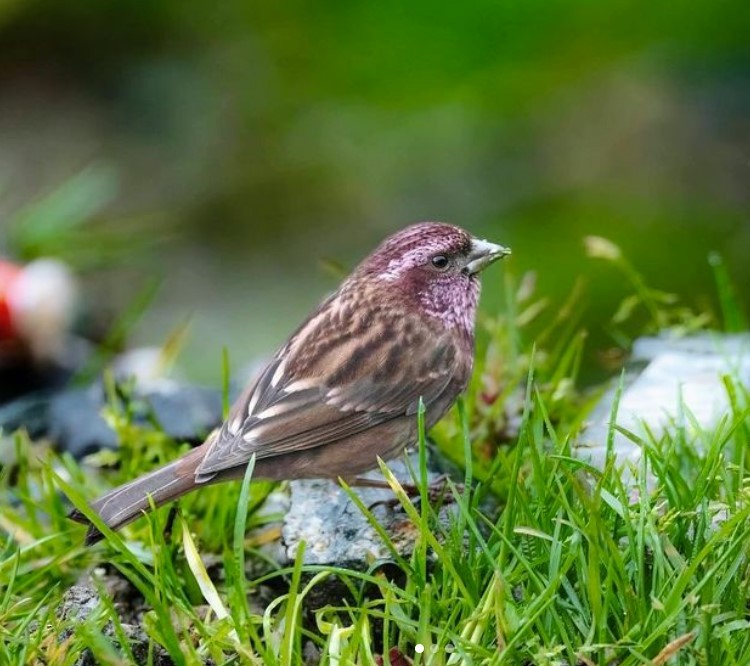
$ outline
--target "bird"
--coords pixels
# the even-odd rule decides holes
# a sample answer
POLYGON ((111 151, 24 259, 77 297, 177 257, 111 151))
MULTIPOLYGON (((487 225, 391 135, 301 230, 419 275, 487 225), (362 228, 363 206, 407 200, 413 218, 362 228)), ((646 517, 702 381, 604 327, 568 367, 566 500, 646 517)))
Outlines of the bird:
MULTIPOLYGON (((475 237, 460 227, 441 222, 417 222, 391 235, 357 266, 333 294, 326 298, 283 344, 231 408, 225 422, 200 445, 178 459, 122 485, 89 504, 109 528, 117 530, 147 512, 208 484, 243 478, 250 461, 254 458, 253 478, 276 481, 312 478, 342 479, 356 483, 357 476, 377 466, 378 459, 391 460, 417 440, 419 401, 424 405, 427 430, 440 420, 468 385, 473 365, 476 314, 480 292, 479 272, 497 260, 510 254, 509 248, 475 237)), ((86 541, 91 545, 103 536, 77 508, 69 517, 89 525, 86 541)))

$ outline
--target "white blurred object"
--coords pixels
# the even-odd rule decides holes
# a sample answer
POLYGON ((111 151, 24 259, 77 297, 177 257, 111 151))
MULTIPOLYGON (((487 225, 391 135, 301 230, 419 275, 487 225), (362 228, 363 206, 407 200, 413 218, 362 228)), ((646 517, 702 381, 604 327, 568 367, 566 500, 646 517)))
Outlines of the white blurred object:
MULTIPOLYGON (((683 339, 672 339, 666 331, 662 336, 639 339, 634 345, 632 361, 647 364, 644 369, 629 376, 620 399, 616 419, 616 424, 646 440, 660 440, 665 433, 673 433, 681 426, 693 436, 712 432, 726 415, 731 415, 732 407, 723 378, 728 377, 750 388, 750 336, 746 334, 730 335, 715 333, 697 334, 683 339)), ((607 443, 610 433, 611 410, 617 391, 612 387, 590 414, 588 427, 577 443, 575 449, 578 456, 600 469, 606 466, 609 453, 607 443)), ((640 445, 620 431, 613 431, 612 436, 612 453, 623 468, 623 479, 630 484, 636 484, 643 451, 640 445)), ((654 478, 650 477, 646 481, 652 483, 654 478)))
POLYGON ((8 289, 7 301, 17 335, 29 349, 33 357, 39 361, 47 361, 59 356, 63 350, 67 333, 71 326, 78 298, 78 290, 76 282, 70 270, 60 261, 49 258, 42 258, 34 261, 23 267, 8 289))
POLYGON ((169 367, 170 363, 163 349, 158 347, 145 347, 125 351, 112 361, 111 367, 118 381, 132 379, 140 386, 154 386, 162 382, 166 382, 165 375, 169 367))

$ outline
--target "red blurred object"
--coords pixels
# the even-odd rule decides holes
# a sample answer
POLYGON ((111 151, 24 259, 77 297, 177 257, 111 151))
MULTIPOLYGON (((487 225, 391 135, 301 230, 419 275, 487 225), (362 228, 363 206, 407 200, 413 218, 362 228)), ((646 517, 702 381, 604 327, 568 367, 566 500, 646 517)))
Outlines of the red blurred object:
POLYGON ((14 283, 21 274, 21 267, 6 261, 0 260, 0 343, 5 342, 13 341, 17 339, 17 333, 13 326, 13 320, 11 310, 8 299, 14 283))
POLYGON ((8 301, 8 296, 12 288, 13 284, 21 273, 21 267, 4 261, 0 260, 0 343, 7 341, 12 341, 16 339, 17 334, 13 327, 13 319, 8 301))
POLYGON ((73 318, 77 300, 77 288, 75 280, 69 268, 59 260, 48 258, 39 258, 27 264, 19 265, 0 258, 0 363, 4 361, 2 357, 24 355, 36 362, 46 363, 56 360, 63 351, 73 318))
POLYGON ((71 327, 75 314, 78 292, 76 282, 69 268, 61 261, 50 258, 40 258, 22 265, 0 257, 0 404, 28 393, 63 385, 69 378, 79 359, 79 346, 72 344, 71 327))

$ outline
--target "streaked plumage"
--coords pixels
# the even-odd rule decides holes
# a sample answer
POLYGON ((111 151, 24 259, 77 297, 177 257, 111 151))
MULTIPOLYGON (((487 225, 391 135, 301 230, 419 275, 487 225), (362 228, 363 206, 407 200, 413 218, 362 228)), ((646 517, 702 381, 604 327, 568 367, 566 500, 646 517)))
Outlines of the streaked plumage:
MULTIPOLYGON (((350 479, 376 465, 377 457, 392 458, 416 439, 416 412, 420 396, 425 403, 428 428, 441 418, 467 384, 473 367, 474 321, 479 293, 478 271, 509 251, 477 239, 457 227, 436 223, 419 223, 387 238, 292 335, 236 403, 220 430, 183 458, 108 493, 91 504, 110 527, 120 528, 149 508, 149 495, 158 506, 204 484, 242 477, 249 459, 255 454, 255 477, 278 480, 321 477, 350 479)), ((89 540, 96 540, 99 532, 90 529, 89 540)), ((86 520, 77 512, 73 518, 86 520)))

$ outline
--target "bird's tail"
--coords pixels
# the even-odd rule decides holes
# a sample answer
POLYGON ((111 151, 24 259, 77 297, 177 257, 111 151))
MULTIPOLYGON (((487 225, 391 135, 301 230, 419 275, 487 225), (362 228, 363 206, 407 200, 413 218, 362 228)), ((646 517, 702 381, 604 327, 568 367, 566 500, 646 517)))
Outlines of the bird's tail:
MULTIPOLYGON (((181 458, 165 466, 148 473, 116 488, 91 503, 89 507, 96 512, 107 526, 114 530, 118 530, 151 509, 152 504, 158 507, 183 495, 196 488, 195 471, 202 457, 201 446, 181 458)), ((79 510, 75 510, 68 516, 73 520, 90 525, 85 539, 87 545, 95 543, 104 537, 101 533, 79 510)))

